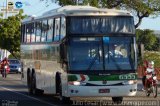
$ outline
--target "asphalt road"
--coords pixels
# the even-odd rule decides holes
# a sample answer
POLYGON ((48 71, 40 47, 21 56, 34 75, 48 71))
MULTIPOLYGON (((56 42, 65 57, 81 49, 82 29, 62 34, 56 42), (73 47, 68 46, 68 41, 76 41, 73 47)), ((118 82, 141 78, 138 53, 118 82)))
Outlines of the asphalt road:
MULTIPOLYGON (((27 89, 27 87, 23 85, 21 81, 20 74, 9 74, 6 79, 0 76, 0 106, 110 106, 117 105, 117 104, 113 104, 111 103, 111 99, 110 97, 96 98, 71 98, 72 102, 69 104, 65 104, 60 102, 57 95, 50 95, 46 94, 38 96, 29 95, 27 89)), ((118 104, 118 105, 119 106, 145 106, 143 105, 150 106, 160 106, 160 88, 158 91, 159 93, 157 98, 150 97, 146 97, 144 92, 140 89, 142 89, 142 85, 140 80, 139 79, 138 90, 137 95, 134 97, 124 97, 124 101, 122 104, 118 104)))

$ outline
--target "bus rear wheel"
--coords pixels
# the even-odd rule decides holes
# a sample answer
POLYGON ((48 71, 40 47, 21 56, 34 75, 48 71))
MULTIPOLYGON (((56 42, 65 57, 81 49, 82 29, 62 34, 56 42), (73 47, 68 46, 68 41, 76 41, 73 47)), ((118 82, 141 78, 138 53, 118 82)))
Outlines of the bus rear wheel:
POLYGON ((112 99, 113 103, 117 104, 121 104, 123 100, 123 97, 112 97, 112 99))
POLYGON ((32 79, 31 83, 32 87, 32 94, 36 95, 37 94, 36 85, 36 80, 35 73, 32 74, 32 79))
POLYGON ((28 90, 29 94, 32 94, 32 89, 33 91, 32 87, 31 83, 32 84, 31 76, 31 72, 29 70, 27 73, 27 82, 28 90))
POLYGON ((42 95, 43 94, 43 90, 37 89, 36 84, 36 76, 35 72, 33 72, 31 80, 31 85, 32 93, 30 94, 37 95, 42 95))

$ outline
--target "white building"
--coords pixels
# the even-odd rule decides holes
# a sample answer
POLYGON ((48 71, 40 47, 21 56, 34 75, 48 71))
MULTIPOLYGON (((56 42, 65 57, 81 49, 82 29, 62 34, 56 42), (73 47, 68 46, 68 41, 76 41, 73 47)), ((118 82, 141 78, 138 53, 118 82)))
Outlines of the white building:
POLYGON ((8 51, 4 49, 0 49, 0 60, 3 60, 3 58, 7 57, 7 59, 10 54, 10 52, 8 52, 8 51))

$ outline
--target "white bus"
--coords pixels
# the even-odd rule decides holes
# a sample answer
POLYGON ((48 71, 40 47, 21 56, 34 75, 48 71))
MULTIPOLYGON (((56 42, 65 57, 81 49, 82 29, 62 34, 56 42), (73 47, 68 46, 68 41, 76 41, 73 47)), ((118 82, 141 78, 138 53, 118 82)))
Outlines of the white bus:
POLYGON ((23 83, 27 85, 30 94, 44 93, 55 94, 59 94, 61 100, 68 100, 72 97, 112 97, 113 102, 122 101, 124 96, 135 96, 137 91, 137 75, 136 71, 137 67, 137 62, 136 43, 134 21, 133 17, 127 12, 118 10, 102 9, 97 8, 88 6, 66 6, 57 9, 46 12, 42 16, 38 17, 31 17, 23 20, 21 30, 21 60, 23 64, 22 79, 23 83))

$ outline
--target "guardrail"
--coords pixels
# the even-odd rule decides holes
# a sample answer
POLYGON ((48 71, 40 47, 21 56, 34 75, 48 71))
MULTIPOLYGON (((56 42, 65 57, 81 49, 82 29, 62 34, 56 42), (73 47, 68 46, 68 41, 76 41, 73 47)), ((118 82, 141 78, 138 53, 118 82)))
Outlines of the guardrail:
MULTIPOLYGON (((143 74, 143 66, 139 66, 137 70, 138 76, 138 78, 142 78, 143 74)), ((160 68, 155 68, 155 72, 157 76, 157 79, 160 80, 160 68)))

